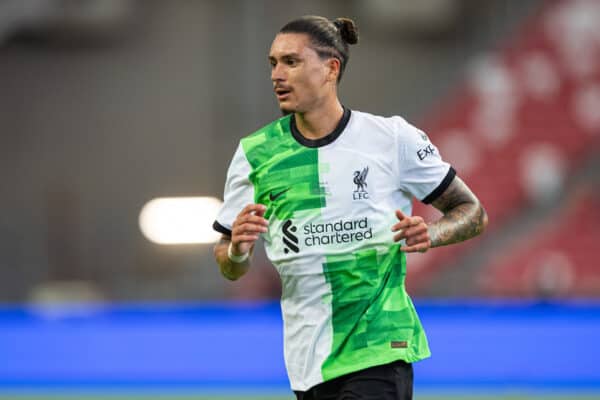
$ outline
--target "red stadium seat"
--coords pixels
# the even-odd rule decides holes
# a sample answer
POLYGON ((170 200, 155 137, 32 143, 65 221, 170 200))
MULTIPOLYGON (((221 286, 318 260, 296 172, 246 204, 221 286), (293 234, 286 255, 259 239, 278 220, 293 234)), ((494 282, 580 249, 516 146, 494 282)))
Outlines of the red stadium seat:
MULTIPOLYGON (((523 209, 534 205, 545 185, 560 185, 581 163, 599 150, 600 136, 600 40, 593 29, 585 30, 578 24, 576 16, 588 12, 600 12, 600 2, 557 1, 548 3, 501 49, 475 63, 464 84, 442 104, 430 119, 421 124, 447 160, 457 167, 458 173, 481 199, 490 217, 489 233, 500 226, 523 209), (586 53, 593 55, 586 58, 586 69, 581 69, 572 57, 586 53), (564 37, 576 37, 584 48, 570 49, 564 37), (464 136, 468 139, 469 151, 461 151, 460 143, 464 143, 464 136), (456 132, 462 132, 463 142, 456 141, 456 132)), ((417 295, 443 266, 455 263, 474 244, 467 243, 433 251, 425 256, 418 255, 413 257, 416 268, 409 267, 407 282, 410 290, 417 295)), ((414 215, 431 215, 424 206, 416 204, 414 215)), ((570 254, 573 264, 577 265, 582 255, 570 254)), ((586 254, 587 248, 581 248, 577 254, 586 254)), ((600 232, 588 226, 595 235, 600 232)))
POLYGON ((482 269, 478 280, 480 292, 488 295, 515 296, 576 296, 598 295, 600 290, 600 247, 597 242, 600 237, 600 195, 591 193, 583 194, 575 194, 560 214, 547 221, 522 244, 514 246, 511 251, 497 258, 487 267, 482 269))

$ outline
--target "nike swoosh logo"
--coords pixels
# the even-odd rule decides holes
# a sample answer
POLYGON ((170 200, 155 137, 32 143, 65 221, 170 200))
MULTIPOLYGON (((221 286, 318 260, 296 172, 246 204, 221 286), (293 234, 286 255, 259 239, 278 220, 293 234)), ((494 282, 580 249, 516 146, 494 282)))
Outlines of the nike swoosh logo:
POLYGON ((274 201, 289 190, 291 188, 287 188, 275 194, 272 191, 269 195, 269 200, 273 202, 274 201))

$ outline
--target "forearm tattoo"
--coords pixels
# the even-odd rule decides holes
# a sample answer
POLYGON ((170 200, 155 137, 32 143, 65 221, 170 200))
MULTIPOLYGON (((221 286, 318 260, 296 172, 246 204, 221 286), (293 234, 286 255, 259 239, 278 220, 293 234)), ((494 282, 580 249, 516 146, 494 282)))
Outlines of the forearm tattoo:
POLYGON ((441 211, 445 215, 437 221, 429 225, 429 232, 431 243, 431 247, 436 247, 460 242, 481 234, 487 225, 487 214, 477 198, 463 181, 459 177, 455 177, 452 182, 442 195, 431 204, 441 211))

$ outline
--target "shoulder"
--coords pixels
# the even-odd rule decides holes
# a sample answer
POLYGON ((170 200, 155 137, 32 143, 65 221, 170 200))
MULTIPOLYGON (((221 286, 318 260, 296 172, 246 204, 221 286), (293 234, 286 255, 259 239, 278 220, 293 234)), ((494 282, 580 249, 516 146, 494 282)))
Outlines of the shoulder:
POLYGON ((261 165, 270 160, 285 149, 290 147, 290 142, 294 140, 290 132, 290 122, 291 114, 278 119, 262 127, 256 131, 245 137, 240 140, 239 149, 244 155, 253 168, 257 168, 261 165))
POLYGON ((289 122, 292 115, 286 115, 262 127, 250 134, 242 138, 240 142, 246 152, 251 148, 266 141, 266 140, 273 139, 286 133, 289 133, 289 122))
POLYGON ((418 141, 428 140, 426 134, 407 121, 406 119, 399 115, 387 116, 380 116, 365 112, 353 110, 353 115, 356 119, 356 124, 358 129, 367 129, 372 132, 374 130, 381 132, 383 134, 388 136, 399 143, 408 143, 418 141))

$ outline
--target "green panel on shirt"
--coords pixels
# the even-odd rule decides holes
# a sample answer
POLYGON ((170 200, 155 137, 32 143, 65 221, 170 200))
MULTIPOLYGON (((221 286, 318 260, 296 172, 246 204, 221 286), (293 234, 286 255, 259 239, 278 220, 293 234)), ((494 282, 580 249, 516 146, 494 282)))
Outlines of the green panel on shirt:
POLYGON ((331 285, 332 295, 332 315, 333 335, 332 352, 322 366, 322 373, 325 381, 352 371, 401 359, 410 362, 429 356, 427 342, 413 305, 405 291, 404 282, 406 271, 406 261, 405 254, 399 250, 399 245, 393 245, 386 254, 378 254, 374 248, 356 252, 353 257, 343 256, 328 256, 324 268, 326 279, 331 285), (393 348, 392 343, 406 342, 406 348, 393 348))
POLYGON ((273 212, 279 220, 285 220, 293 217, 295 211, 306 210, 319 210, 326 205, 325 192, 319 183, 319 165, 318 149, 302 146, 294 139, 290 132, 290 117, 288 116, 274 122, 242 140, 241 143, 248 161, 253 168, 249 178, 255 189, 255 201, 268 206, 265 218, 269 218, 273 212), (277 196, 273 202, 270 196, 277 196))

